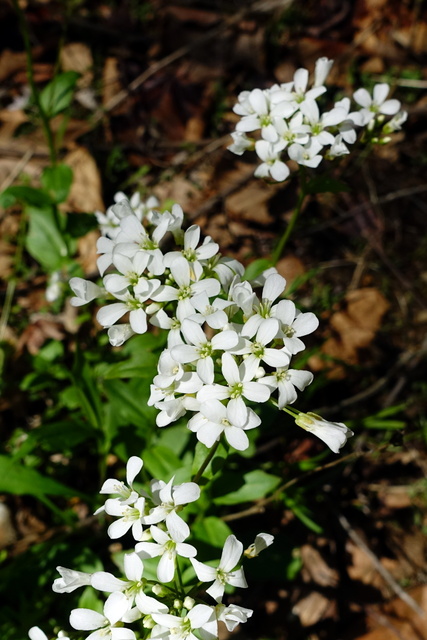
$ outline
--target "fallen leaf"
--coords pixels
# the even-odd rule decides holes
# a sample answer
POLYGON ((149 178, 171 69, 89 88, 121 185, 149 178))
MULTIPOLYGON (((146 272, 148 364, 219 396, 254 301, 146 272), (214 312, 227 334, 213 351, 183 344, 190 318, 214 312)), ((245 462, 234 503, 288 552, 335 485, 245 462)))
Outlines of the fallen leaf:
POLYGON ((64 158, 63 162, 71 167, 74 173, 72 186, 66 204, 67 209, 76 212, 93 212, 97 210, 105 211, 101 193, 102 186, 100 174, 94 159, 88 151, 83 147, 77 147, 68 153, 64 158))
POLYGON ((0 81, 3 81, 11 75, 19 70, 26 68, 26 52, 16 52, 6 49, 0 54, 0 81))
POLYGON ((309 544, 301 546, 300 550, 301 558, 303 562, 303 577, 306 582, 313 582, 320 586, 327 587, 335 587, 338 583, 338 572, 330 567, 325 561, 319 551, 309 544))
MULTIPOLYGON (((382 319, 390 305, 379 290, 373 287, 368 287, 348 292, 346 299, 347 306, 345 310, 334 313, 330 319, 330 326, 336 334, 325 342, 321 349, 322 353, 331 358, 350 364, 357 364, 359 360, 359 350, 368 347, 374 339, 376 333, 381 325, 382 319)), ((338 365, 332 366, 319 356, 313 356, 309 361, 310 366, 314 371, 329 368, 329 377, 338 378, 344 375, 343 369, 338 365)))
POLYGON ((324 619, 334 617, 336 613, 336 606, 335 602, 330 600, 320 593, 314 591, 302 599, 293 607, 292 612, 293 614, 298 616, 303 627, 309 627, 324 619))
POLYGON ((306 270, 304 264, 297 256, 289 255, 279 260, 276 266, 278 272, 286 279, 288 288, 292 284, 295 279, 303 275, 306 270))
POLYGON ((92 69, 93 65, 93 57, 90 49, 86 44, 78 42, 65 44, 62 48, 60 54, 60 60, 63 71, 74 71, 80 73, 81 75, 77 82, 77 86, 80 88, 86 88, 93 82, 93 73, 92 69))
MULTIPOLYGON (((107 107, 110 101, 123 89, 119 67, 118 59, 114 57, 107 57, 104 64, 102 78, 102 103, 103 107, 107 107)), ((126 113, 128 108, 125 101, 111 111, 115 114, 126 113)))

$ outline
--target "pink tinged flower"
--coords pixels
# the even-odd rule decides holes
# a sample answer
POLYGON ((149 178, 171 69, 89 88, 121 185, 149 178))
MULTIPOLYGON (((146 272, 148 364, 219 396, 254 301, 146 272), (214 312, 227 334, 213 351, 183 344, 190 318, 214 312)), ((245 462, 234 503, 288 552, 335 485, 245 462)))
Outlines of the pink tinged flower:
POLYGON ((157 569, 157 577, 160 582, 167 583, 171 581, 174 577, 177 555, 188 558, 192 558, 197 554, 197 550, 192 545, 182 542, 186 538, 180 533, 174 537, 153 524, 150 528, 151 535, 156 542, 140 542, 136 544, 135 551, 144 558, 152 558, 161 556, 157 569))
POLYGON ((91 574, 66 568, 59 566, 55 567, 62 577, 54 580, 52 587, 53 591, 57 593, 69 593, 82 586, 88 586, 91 582, 91 574))
POLYGON ((345 445, 349 437, 353 436, 354 434, 347 426, 341 423, 330 422, 313 413, 309 412, 307 413, 300 413, 295 418, 296 424, 306 430, 315 435, 327 444, 328 447, 335 453, 339 453, 339 449, 345 445))
POLYGON ((274 308, 274 315, 281 322, 280 332, 280 336, 283 340, 285 348, 290 354, 295 355, 306 348, 302 340, 300 340, 300 336, 308 335, 317 329, 319 322, 316 316, 312 312, 302 313, 297 310, 294 303, 289 300, 281 300, 274 308))
POLYGON ((290 146, 288 150, 289 157, 300 165, 316 168, 322 160, 322 156, 318 154, 324 146, 317 141, 318 140, 310 139, 309 143, 303 146, 299 144, 295 143, 290 146))
POLYGON ((245 576, 242 568, 233 571, 240 560, 243 550, 243 545, 234 535, 230 535, 226 540, 218 567, 217 568, 211 567, 196 560, 191 557, 191 562, 198 578, 202 582, 209 582, 213 581, 213 584, 205 591, 210 595, 218 602, 222 599, 226 584, 243 588, 247 587, 245 576))
POLYGON ((196 604, 185 616, 181 617, 169 614, 152 614, 154 622, 171 631, 166 636, 172 640, 198 640, 198 637, 192 632, 197 630, 203 640, 214 640, 217 636, 217 625, 212 607, 202 604, 196 604))
POLYGON ((220 437, 223 432, 226 439, 229 444, 236 449, 242 451, 248 448, 249 441, 245 431, 257 427, 261 422, 260 418, 256 415, 252 409, 247 408, 246 415, 241 415, 234 405, 225 406, 218 400, 214 399, 203 402, 200 407, 200 412, 191 418, 188 423, 188 428, 192 431, 196 433, 198 440, 210 448, 220 437))
POLYGON ((278 403, 279 409, 283 409, 286 405, 291 404, 297 400, 297 394, 295 387, 301 391, 313 381, 313 374, 307 371, 295 370, 285 367, 277 369, 271 376, 266 376, 259 380, 261 384, 266 384, 272 391, 277 388, 279 392, 278 403))
POLYGON ((190 529, 183 519, 176 512, 181 509, 183 505, 196 501, 200 496, 200 488, 196 483, 190 482, 174 486, 174 477, 166 484, 162 481, 158 481, 158 485, 153 492, 153 501, 156 505, 144 519, 144 524, 156 524, 165 521, 167 529, 173 539, 182 541, 190 535, 190 529))
POLYGON ((259 533, 256 537, 254 542, 244 551, 244 555, 249 558, 253 558, 258 556, 260 552, 264 550, 273 543, 274 539, 273 535, 265 533, 259 533))
POLYGON ((233 604, 226 606, 222 604, 217 604, 215 607, 217 618, 217 620, 223 622, 226 626, 227 630, 230 632, 234 631, 237 625, 241 623, 245 623, 253 614, 253 610, 252 610, 233 604))
POLYGON ((105 297, 105 290, 92 282, 78 277, 70 278, 69 284, 75 296, 70 299, 71 306, 81 306, 99 297, 105 297))
POLYGON ((286 180, 290 173, 290 170, 284 162, 280 160, 279 154, 286 145, 281 142, 276 144, 272 144, 265 140, 260 140, 255 143, 255 149, 258 156, 263 162, 257 167, 254 173, 255 177, 268 177, 269 174, 274 180, 280 182, 286 180))
POLYGON ((142 536, 143 530, 142 524, 144 516, 145 504, 145 498, 139 497, 132 506, 124 504, 118 499, 108 499, 105 504, 105 512, 109 515, 116 516, 120 516, 119 520, 112 523, 109 527, 107 531, 110 538, 115 539, 123 536, 132 528, 132 534, 135 540, 140 540, 142 536))
POLYGON ((116 626, 122 619, 129 610, 129 602, 123 593, 117 592, 111 594, 106 601, 104 607, 104 615, 89 609, 81 608, 72 610, 70 616, 70 624, 75 630, 94 631, 85 640, 137 640, 133 631, 122 626, 116 626))

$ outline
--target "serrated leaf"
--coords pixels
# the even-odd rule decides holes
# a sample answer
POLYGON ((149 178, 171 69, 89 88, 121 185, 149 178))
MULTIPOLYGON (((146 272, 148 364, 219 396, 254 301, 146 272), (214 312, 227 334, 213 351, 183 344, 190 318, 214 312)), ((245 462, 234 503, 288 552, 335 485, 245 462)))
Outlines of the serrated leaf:
POLYGON ((70 105, 73 98, 74 91, 79 74, 73 71, 68 71, 58 75, 44 88, 40 94, 40 103, 43 110, 48 118, 52 118, 64 110, 70 105))
POLYGON ((29 219, 29 228, 26 240, 26 247, 31 256, 41 264, 47 271, 53 271, 59 268, 68 254, 68 248, 60 232, 57 227, 53 213, 52 208, 41 209, 30 206, 26 208, 29 219))
POLYGON ((63 164, 59 164, 52 167, 46 167, 43 171, 41 177, 41 182, 45 190, 49 195, 53 202, 58 204, 63 202, 67 199, 73 179, 73 170, 67 165, 63 164))
POLYGON ((197 540, 218 548, 223 548, 226 539, 232 532, 229 526, 222 520, 214 516, 210 516, 198 522, 195 522, 192 526, 192 534, 197 540))
POLYGON ((327 176, 319 176, 314 178, 313 178, 306 184, 305 188, 306 194, 329 193, 333 193, 346 192, 350 191, 350 187, 345 183, 334 178, 327 176))
MULTIPOLYGON (((269 474, 261 470, 257 469, 243 475, 243 486, 224 495, 217 496, 213 500, 214 504, 232 505, 247 502, 251 502, 263 498, 275 489, 280 483, 280 477, 269 474)), ((222 487, 227 486, 227 477, 224 473, 224 482, 221 482, 222 487)))

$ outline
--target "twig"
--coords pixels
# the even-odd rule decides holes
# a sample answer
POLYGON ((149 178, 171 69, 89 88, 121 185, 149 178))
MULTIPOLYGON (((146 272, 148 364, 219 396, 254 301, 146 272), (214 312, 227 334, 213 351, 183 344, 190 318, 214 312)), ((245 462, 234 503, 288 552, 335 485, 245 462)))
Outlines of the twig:
POLYGON ((3 181, 0 185, 0 191, 4 190, 10 186, 18 176, 22 170, 23 170, 34 155, 34 149, 29 149, 14 167, 7 177, 3 181))
POLYGON ((259 513, 264 511, 266 505, 273 502, 279 498, 280 494, 299 482, 304 481, 309 477, 317 473, 334 467, 352 458, 357 459, 374 452, 377 453, 385 449, 389 444, 384 444, 374 450, 354 452, 342 457, 336 459, 330 462, 315 468, 298 477, 295 477, 285 483, 275 490, 271 496, 259 500, 252 506, 244 510, 234 513, 225 515, 221 519, 225 521, 231 521, 259 513))
POLYGON ((270 11, 279 7, 284 10, 293 3, 293 0, 260 0, 252 5, 227 18, 221 23, 199 37, 193 40, 162 59, 153 63, 150 67, 131 82, 126 89, 124 89, 108 101, 106 105, 95 113, 92 120, 92 126, 96 125, 103 118, 106 113, 111 111, 125 100, 131 93, 135 91, 151 77, 162 69, 182 58, 191 51, 199 46, 205 46, 208 41, 213 39, 228 28, 234 25, 251 13, 256 12, 260 13, 270 11))
POLYGON ((416 613, 421 617, 424 617, 425 613, 414 599, 402 589, 387 569, 383 566, 378 558, 369 548, 352 526, 344 515, 338 513, 338 518, 339 522, 350 538, 369 558, 378 572, 398 597, 402 600, 416 613))

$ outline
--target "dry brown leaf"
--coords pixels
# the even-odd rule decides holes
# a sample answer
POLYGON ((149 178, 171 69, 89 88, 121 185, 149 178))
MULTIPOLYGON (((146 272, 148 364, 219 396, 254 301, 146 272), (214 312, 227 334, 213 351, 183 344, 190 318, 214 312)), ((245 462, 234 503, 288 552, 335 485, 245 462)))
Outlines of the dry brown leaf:
POLYGON ((303 563, 303 577, 306 582, 310 581, 324 587, 335 587, 338 582, 338 572, 327 565, 327 564, 317 549, 308 544, 301 546, 300 552, 303 563))
POLYGON ((285 278, 287 282, 287 286, 291 285, 296 278, 304 274, 306 270, 304 264, 297 256, 289 255, 279 261, 276 266, 278 272, 285 278))
POLYGON ((19 109, 14 110, 2 109, 0 112, 0 142, 3 143, 9 141, 12 137, 18 127, 23 123, 28 121, 28 118, 24 111, 19 109))
MULTIPOLYGON (((337 335, 327 340, 322 348, 322 352, 331 358, 339 360, 349 364, 356 364, 358 360, 358 353, 360 349, 368 347, 372 343, 379 328, 383 317, 390 305, 379 290, 373 287, 368 287, 351 291, 346 296, 347 307, 344 311, 340 311, 333 314, 330 320, 330 325, 337 335)), ((321 357, 313 356, 309 362, 312 369, 317 370, 328 368, 330 377, 338 378, 344 375, 342 367, 336 366, 332 368, 321 357)))
POLYGON ((427 640, 427 585, 423 585, 409 590, 408 593, 420 606, 425 613, 422 617, 413 611, 406 602, 397 597, 382 606, 373 607, 367 621, 370 627, 375 626, 376 628, 360 637, 356 640, 427 640))
POLYGON ((84 147, 77 147, 66 155, 63 162, 71 167, 74 173, 73 181, 69 196, 66 203, 67 210, 78 212, 93 212, 96 210, 104 211, 104 205, 101 194, 102 186, 100 175, 95 161, 89 152, 84 147))
POLYGON ((0 55, 0 81, 3 81, 11 75, 19 70, 26 68, 26 56, 25 52, 14 52, 6 48, 0 55))
POLYGON ((249 184, 243 188, 227 197, 225 201, 226 209, 230 216, 238 220, 243 220, 264 225, 271 225, 273 220, 268 207, 268 202, 277 190, 266 184, 260 181, 249 184))
POLYGON ((82 74, 77 83, 79 88, 89 87, 93 79, 93 73, 92 69, 93 65, 93 58, 90 48, 85 44, 78 42, 65 44, 61 49, 60 60, 63 71, 74 71, 82 74))
POLYGON ((17 533, 14 526, 12 522, 10 510, 6 504, 0 502, 0 550, 11 544, 16 540, 17 533))
POLYGON ((307 596, 300 600, 292 609, 292 613, 298 616, 303 627, 309 627, 326 618, 330 618, 335 616, 336 610, 335 602, 330 600, 320 593, 318 592, 312 592, 307 596))
MULTIPOLYGON (((103 83, 102 96, 102 104, 105 108, 111 100, 123 89, 119 68, 118 59, 114 57, 107 57, 104 64, 102 79, 103 83)), ((128 108, 126 102, 124 102, 117 106, 112 112, 115 114, 125 113, 128 108)))
POLYGON ((5 279, 12 274, 13 270, 13 258, 15 251, 13 247, 8 243, 0 240, 0 279, 5 279))
POLYGON ((79 238, 78 245, 78 253, 79 257, 78 260, 87 276, 93 275, 98 273, 97 264, 98 253, 96 247, 96 242, 99 236, 99 232, 96 229, 79 238))
POLYGON ((40 318, 26 327, 19 339, 17 347, 18 352, 22 351, 25 346, 32 355, 36 355, 47 339, 62 340, 64 336, 64 334, 60 328, 59 324, 48 319, 40 318))

